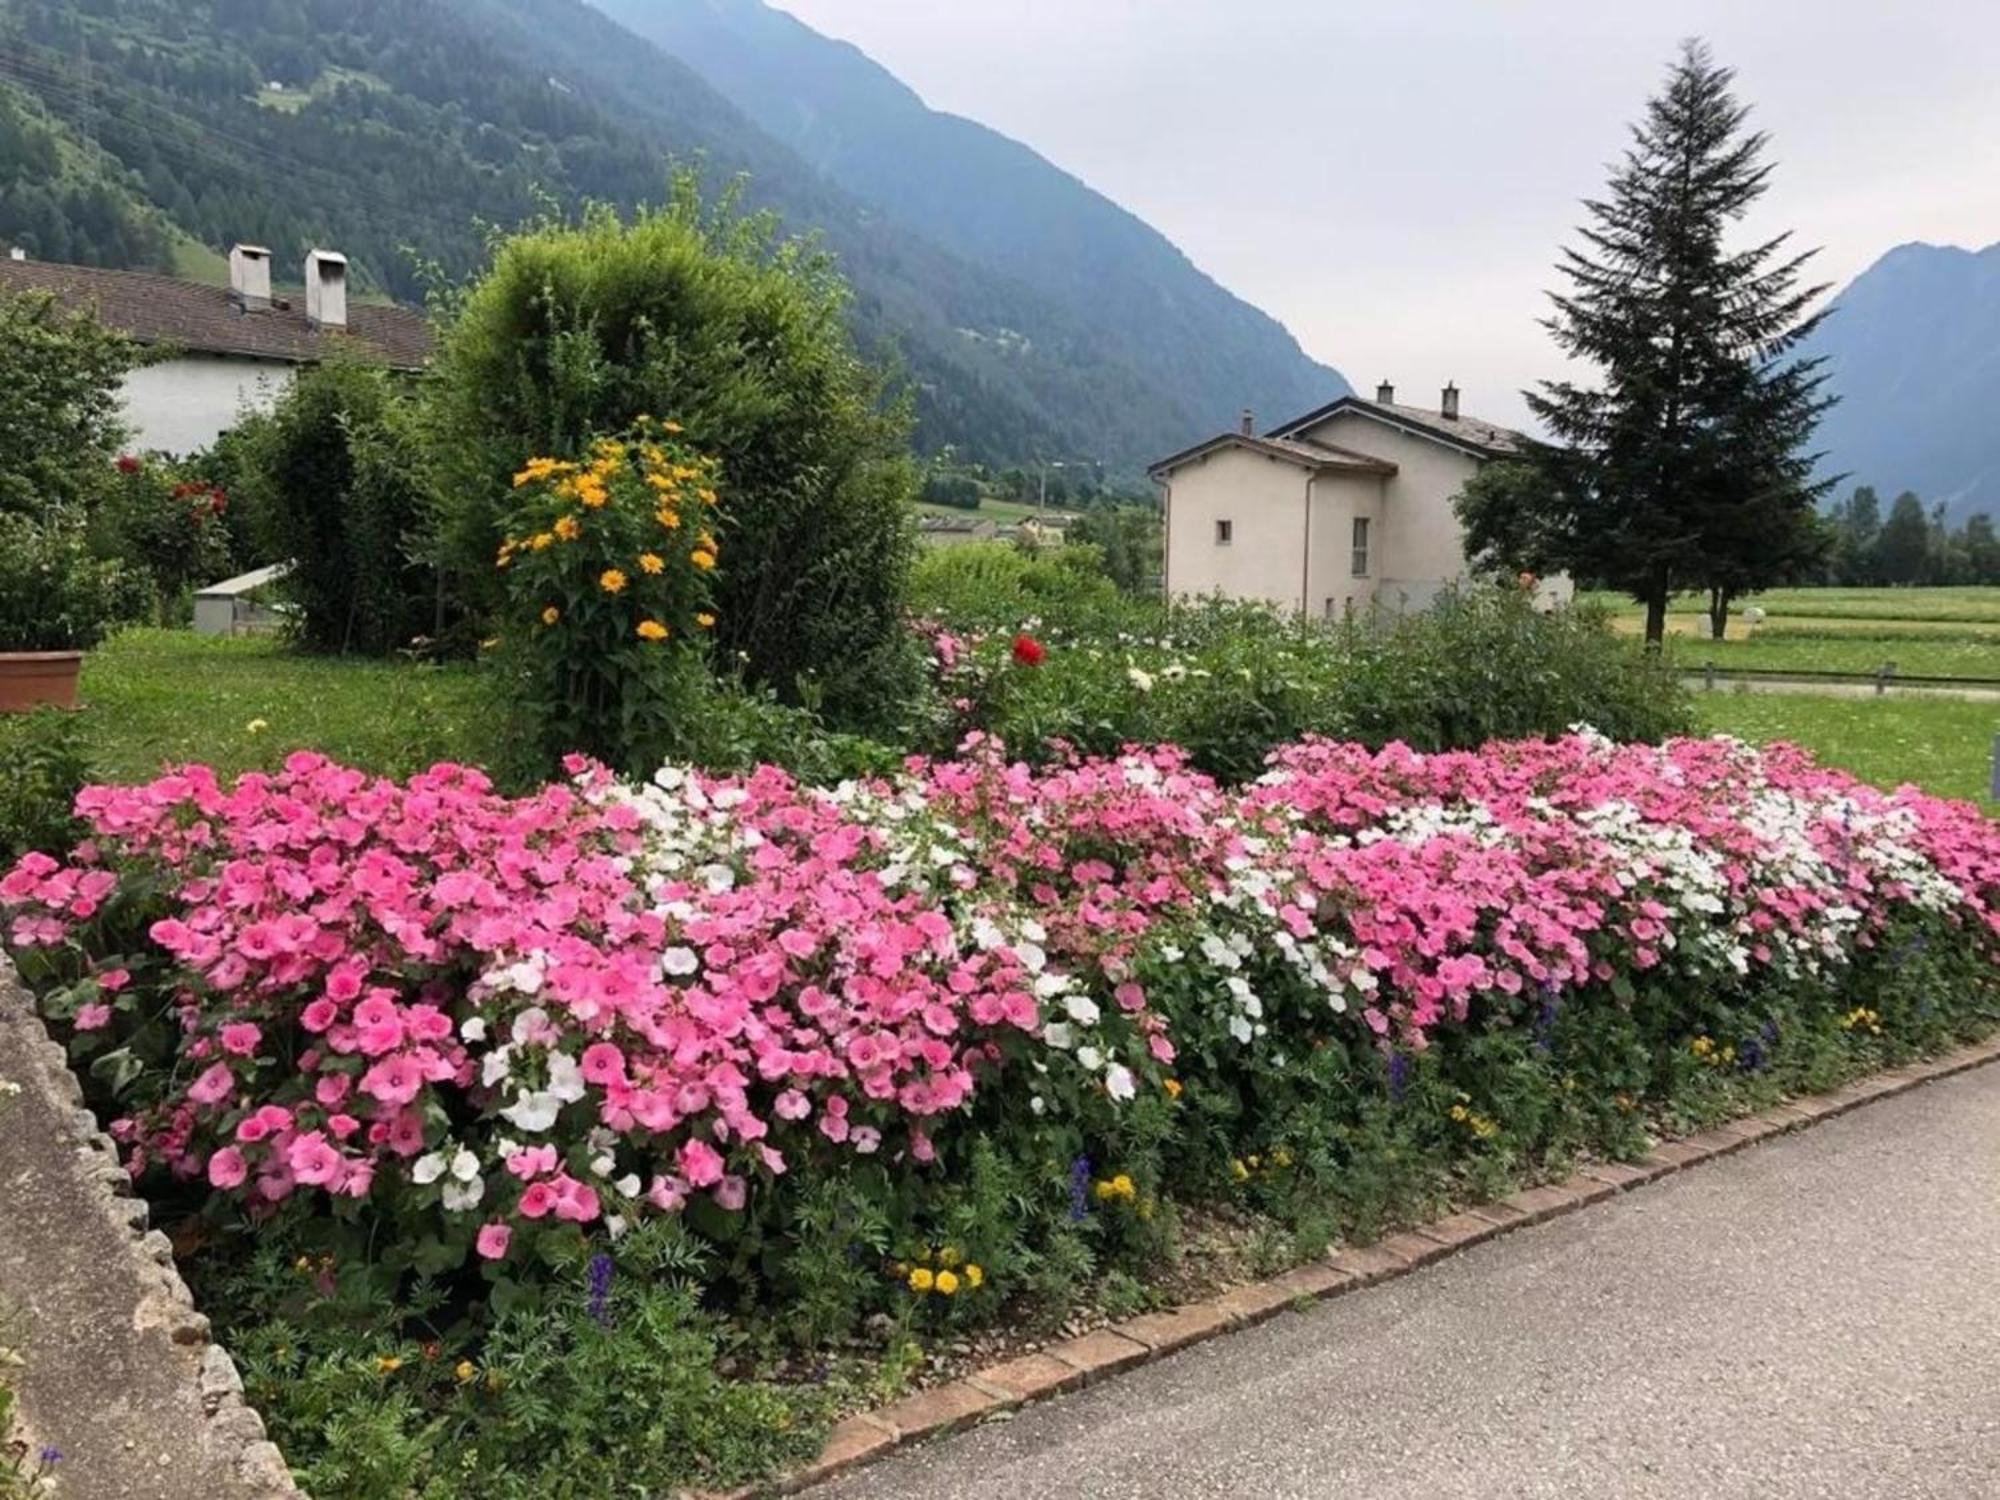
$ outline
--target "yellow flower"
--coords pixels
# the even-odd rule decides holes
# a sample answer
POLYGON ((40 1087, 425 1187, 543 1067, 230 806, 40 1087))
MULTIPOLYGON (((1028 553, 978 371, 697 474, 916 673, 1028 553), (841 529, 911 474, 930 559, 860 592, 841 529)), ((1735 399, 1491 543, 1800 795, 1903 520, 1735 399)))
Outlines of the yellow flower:
POLYGON ((670 419, 661 423, 662 430, 670 434, 678 434, 684 431, 683 425, 670 419))
POLYGON ((937 1273, 934 1284, 938 1294, 949 1297, 955 1294, 960 1284, 960 1279, 953 1271, 944 1270, 937 1273))
POLYGON ((932 1290, 935 1278, 930 1269, 919 1267, 910 1272, 907 1279, 911 1290, 919 1294, 927 1293, 932 1290))
POLYGON ((581 524, 575 516, 564 513, 554 524, 553 531, 555 536, 566 542, 575 540, 581 535, 581 524))
POLYGON ((977 1263, 968 1263, 964 1269, 965 1281, 968 1289, 976 1290, 983 1285, 984 1277, 983 1269, 977 1263))
POLYGON ((479 649, 484 650, 490 650, 498 646, 499 642, 499 636, 484 639, 479 642, 479 649))
POLYGON ((547 457, 531 458, 526 467, 514 476, 513 484, 516 489, 530 483, 542 481, 556 474, 569 471, 573 466, 547 457))
POLYGON ((454 1376, 459 1384, 466 1384, 471 1382, 477 1375, 476 1367, 468 1360, 462 1360, 454 1367, 454 1376))
POLYGON ((657 642, 667 639, 670 633, 669 628, 654 619, 645 619, 640 621, 636 628, 637 635, 644 641, 657 642))
POLYGON ((961 1253, 956 1246, 947 1245, 940 1250, 937 1257, 937 1263, 942 1267, 949 1269, 959 1265, 963 1258, 961 1253))
POLYGON ((560 610, 555 606, 551 605, 544 608, 540 617, 544 626, 553 626, 560 618, 560 610))
POLYGON ((718 620, 714 614, 707 612, 700 612, 695 616, 696 624, 703 629, 712 629, 718 620))
POLYGON ((717 492, 711 488, 704 488, 698 491, 698 498, 706 505, 713 506, 718 503, 717 492))
POLYGON ((400 1357, 384 1355, 377 1358, 376 1363, 378 1372, 385 1374, 393 1373, 402 1367, 403 1362, 400 1357))
POLYGON ((266 720, 260 717, 249 720, 245 727, 247 733, 253 735, 262 734, 269 726, 266 720))
POLYGON ((553 544, 554 538, 553 534, 549 532, 542 532, 533 536, 528 543, 531 550, 539 552, 547 549, 553 544))
POLYGON ((1465 1122, 1469 1116, 1469 1112, 1464 1105, 1453 1105, 1449 1112, 1450 1118, 1456 1122, 1465 1122))
POLYGON ((604 571, 598 580, 600 588, 608 594, 616 594, 624 590, 628 582, 627 575, 621 570, 613 568, 604 571))
POLYGON ((1239 1182, 1246 1181, 1250 1175, 1249 1169, 1241 1159, 1233 1159, 1231 1165, 1232 1177, 1239 1182))
POLYGON ((681 523, 678 513, 668 507, 663 506, 656 513, 656 519, 663 528, 670 530, 678 529, 681 523))
POLYGON ((603 480, 595 474, 587 474, 576 479, 574 493, 579 503, 590 509, 602 508, 608 502, 608 491, 603 480))
POLYGON ((1113 1195, 1126 1200, 1130 1200, 1135 1196, 1136 1190, 1133 1182, 1129 1175, 1120 1173, 1110 1183, 1113 1195))
POLYGON ((650 575, 656 575, 662 573, 665 568, 665 561, 656 553, 648 552, 641 555, 639 559, 639 565, 644 572, 650 575))
POLYGON ((698 568, 704 571, 712 570, 716 566, 717 560, 716 555, 711 551, 703 549, 697 549, 690 554, 690 560, 698 568))
POLYGON ((1178 1079, 1170 1077, 1163 1080, 1162 1086, 1169 1098, 1178 1100, 1183 1092, 1183 1085, 1178 1079))

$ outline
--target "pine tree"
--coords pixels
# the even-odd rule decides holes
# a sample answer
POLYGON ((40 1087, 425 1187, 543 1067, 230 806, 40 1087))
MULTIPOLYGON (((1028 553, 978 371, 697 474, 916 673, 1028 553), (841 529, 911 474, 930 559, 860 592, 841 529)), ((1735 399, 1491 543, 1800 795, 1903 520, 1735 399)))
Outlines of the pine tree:
POLYGON ((1826 288, 1801 284, 1801 271, 1813 252, 1791 254, 1787 234, 1737 250, 1724 243, 1729 229, 1767 189, 1766 136, 1745 128, 1748 109, 1731 95, 1732 71, 1714 64, 1705 43, 1689 41, 1639 126, 1603 201, 1590 201, 1582 248, 1566 250, 1558 271, 1570 282, 1545 324, 1565 354, 1599 368, 1598 385, 1545 381, 1527 402, 1556 441, 1534 445, 1531 456, 1551 491, 1554 514, 1543 519, 1543 565, 1627 591, 1646 606, 1648 644, 1661 642, 1669 599, 1683 588, 1709 591, 1713 627, 1720 631, 1732 598, 1800 575, 1818 563, 1826 541, 1815 506, 1826 485, 1810 479, 1816 456, 1803 450, 1827 406, 1816 362, 1793 353, 1818 320, 1807 308, 1826 288))

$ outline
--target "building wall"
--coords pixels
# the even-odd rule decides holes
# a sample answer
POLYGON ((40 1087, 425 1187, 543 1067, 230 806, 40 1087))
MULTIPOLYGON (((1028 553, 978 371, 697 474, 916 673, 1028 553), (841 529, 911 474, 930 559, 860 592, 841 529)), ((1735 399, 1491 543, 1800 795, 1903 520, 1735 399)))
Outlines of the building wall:
POLYGON ((1397 465, 1399 473, 1383 482, 1374 550, 1382 554, 1376 568, 1376 603, 1393 612, 1425 607, 1444 585, 1466 576, 1462 531, 1450 502, 1480 465, 1480 460, 1427 439, 1413 436, 1353 412, 1342 412, 1296 436, 1380 457, 1397 465))
POLYGON ((1380 515, 1384 485, 1390 482, 1379 476, 1351 474, 1322 474, 1314 492, 1308 613, 1321 618, 1342 618, 1350 614, 1367 614, 1373 603, 1383 558, 1380 515), (1356 518, 1368 518, 1371 530, 1367 574, 1354 574, 1353 523, 1356 518))
POLYGON ((245 409, 267 409, 294 379, 294 367, 285 363, 195 354, 178 357, 132 371, 122 383, 126 420, 133 431, 132 448, 184 454, 209 446, 221 432, 236 424, 245 409))
POLYGON ((1301 467, 1240 448, 1224 448, 1173 473, 1168 490, 1167 591, 1172 596, 1191 596, 1219 592, 1232 597, 1264 600, 1296 608, 1301 596, 1308 472, 1301 467), (1233 537, 1227 545, 1216 544, 1216 521, 1229 520, 1233 537))

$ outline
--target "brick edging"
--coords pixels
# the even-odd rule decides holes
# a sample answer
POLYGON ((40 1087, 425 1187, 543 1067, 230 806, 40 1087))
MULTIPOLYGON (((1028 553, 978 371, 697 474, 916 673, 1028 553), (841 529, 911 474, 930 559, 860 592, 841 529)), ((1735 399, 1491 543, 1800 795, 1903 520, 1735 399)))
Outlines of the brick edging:
POLYGON ((1593 1164, 1561 1182, 1533 1187, 1383 1238, 1372 1245, 1346 1248, 1275 1277, 1231 1288, 1203 1301, 1118 1322, 1031 1354, 1021 1355, 836 1424, 818 1459, 800 1470, 718 1495, 685 1492, 683 1500, 738 1500, 792 1494, 911 1445, 1152 1361, 1199 1342, 1265 1321, 1283 1310, 1403 1276, 1425 1265, 1511 1231, 1563 1216, 1680 1171, 1914 1088, 2000 1060, 2000 1035, 1924 1062, 1907 1064, 1658 1146, 1634 1162, 1593 1164))

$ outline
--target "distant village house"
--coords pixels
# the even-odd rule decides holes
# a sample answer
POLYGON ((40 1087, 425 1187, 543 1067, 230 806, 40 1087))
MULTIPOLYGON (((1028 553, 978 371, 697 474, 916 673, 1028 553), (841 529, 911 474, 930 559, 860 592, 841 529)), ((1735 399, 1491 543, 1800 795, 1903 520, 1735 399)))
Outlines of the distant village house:
POLYGON ((339 353, 399 370, 419 370, 431 353, 432 335, 423 315, 405 308, 349 303, 345 257, 316 249, 305 258, 303 296, 273 295, 270 251, 240 244, 230 254, 230 285, 226 288, 158 274, 29 261, 17 251, 0 262, 0 295, 44 291, 70 310, 92 309, 107 326, 159 352, 161 358, 130 373, 124 383, 125 415, 134 449, 183 454, 207 447, 247 409, 267 408, 301 368, 339 353))
MULTIPOLYGON (((1249 411, 1237 431, 1219 435, 1155 464, 1149 472, 1163 490, 1166 521, 1166 589, 1171 597, 1213 594, 1265 601, 1316 616, 1340 618, 1380 609, 1395 614, 1426 607, 1442 589, 1468 576, 1463 535, 1451 502, 1481 465, 1519 455, 1524 439, 1515 431, 1462 414, 1456 386, 1446 385, 1436 411, 1397 403, 1393 387, 1384 383, 1372 401, 1350 394, 1258 436, 1249 411)), ((1572 591, 1566 578, 1542 582, 1537 599, 1545 608, 1568 601, 1572 591)))

